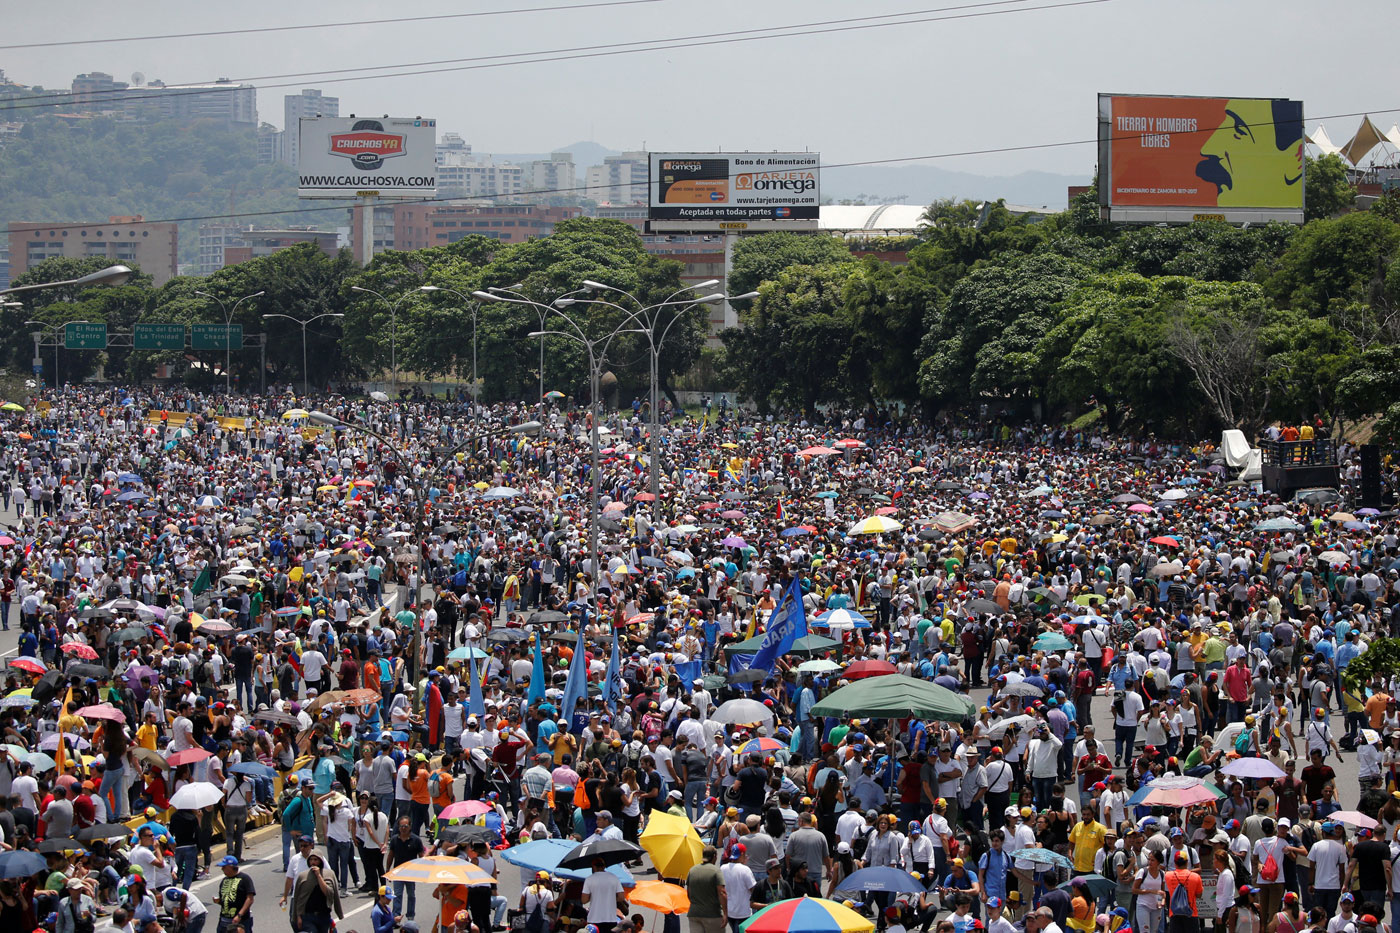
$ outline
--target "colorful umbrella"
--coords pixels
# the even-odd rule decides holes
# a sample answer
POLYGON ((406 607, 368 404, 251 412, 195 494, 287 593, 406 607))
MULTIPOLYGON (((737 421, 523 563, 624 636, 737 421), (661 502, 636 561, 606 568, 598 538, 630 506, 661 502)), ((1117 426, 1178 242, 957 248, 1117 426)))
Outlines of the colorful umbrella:
POLYGON ((384 875, 385 880, 411 883, 465 885, 480 885, 493 884, 494 880, 490 874, 470 862, 455 857, 443 856, 429 856, 412 860, 396 866, 384 875))
POLYGON ((837 902, 820 898, 803 897, 774 903, 755 914, 740 926, 741 933, 868 933, 874 929, 874 922, 837 902))
POLYGON ((97 659, 98 655, 95 649, 88 645, 80 642, 73 642, 60 645, 60 650, 66 654, 73 655, 86 660, 93 660, 97 659))
POLYGON ((875 515, 858 522, 848 530, 848 535, 865 534, 882 534, 901 530, 903 526, 900 522, 883 515, 875 515))
POLYGON ((27 656, 21 656, 9 662, 9 667, 35 674, 42 674, 48 671, 47 665, 36 658, 27 656))
POLYGON ((740 755, 763 754, 788 748, 788 744, 769 737, 759 737, 746 743, 737 751, 740 755))

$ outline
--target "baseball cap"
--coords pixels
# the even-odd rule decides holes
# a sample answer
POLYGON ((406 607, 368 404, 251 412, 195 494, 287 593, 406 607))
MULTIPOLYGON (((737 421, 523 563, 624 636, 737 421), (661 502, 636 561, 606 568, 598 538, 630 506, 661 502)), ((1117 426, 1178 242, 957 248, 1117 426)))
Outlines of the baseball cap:
POLYGON ((1004 905, 1002 899, 997 897, 991 897, 986 902, 988 909, 995 909, 1000 908, 1004 905))
POLYGON ((1339 900, 1343 902, 1354 901, 1354 895, 1349 891, 1344 891, 1341 896, 1339 900))
POLYGON ((219 860, 218 865, 220 867, 235 867, 239 866, 239 859, 231 855, 227 855, 219 860))

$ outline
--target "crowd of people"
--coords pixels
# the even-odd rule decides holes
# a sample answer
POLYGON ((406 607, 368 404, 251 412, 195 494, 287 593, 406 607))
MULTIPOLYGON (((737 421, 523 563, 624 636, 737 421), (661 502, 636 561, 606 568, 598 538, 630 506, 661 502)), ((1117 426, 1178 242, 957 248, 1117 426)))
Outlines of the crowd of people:
POLYGON ((1233 480, 1213 448, 1000 422, 894 421, 881 411, 790 423, 724 409, 673 421, 663 434, 659 498, 650 495, 646 412, 621 410, 593 426, 587 407, 273 396, 213 399, 170 389, 74 388, 32 399, 3 422, 0 624, 20 630, 0 701, 0 832, 0 917, 57 933, 194 927, 215 911, 219 933, 252 930, 253 881, 239 868, 249 825, 280 821, 285 900, 294 929, 327 932, 352 893, 372 898, 375 933, 419 921, 417 886, 384 875, 427 854, 461 857, 495 882, 437 888, 436 925, 467 933, 503 926, 638 929, 625 870, 603 857, 573 878, 521 864, 518 899, 499 878, 515 847, 546 839, 641 843, 655 813, 684 817, 705 846, 696 864, 656 871, 687 890, 691 927, 713 933, 782 900, 808 895, 839 900, 882 929, 1195 933, 1203 917, 1229 933, 1384 933, 1400 899, 1400 731, 1395 662, 1382 642, 1395 629, 1400 543, 1391 513, 1343 512, 1335 494, 1285 501, 1233 480), (967 716, 927 719, 813 712, 843 686, 869 676, 916 677, 965 698, 967 716), (810 636, 776 659, 759 652, 770 612, 797 601, 810 636), (190 888, 211 870, 225 876, 207 907, 190 888), (864 886, 872 868, 901 872, 905 889, 864 886), (1358 779, 1344 787, 1330 763, 1346 760, 1358 779), (589 528, 595 479, 601 519, 589 528))

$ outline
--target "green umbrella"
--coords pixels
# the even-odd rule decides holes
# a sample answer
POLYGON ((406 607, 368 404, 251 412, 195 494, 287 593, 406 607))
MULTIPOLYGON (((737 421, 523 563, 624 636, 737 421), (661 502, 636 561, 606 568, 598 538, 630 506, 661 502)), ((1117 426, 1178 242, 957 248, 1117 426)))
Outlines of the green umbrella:
POLYGON ((909 718, 958 722, 975 715, 975 705, 967 698, 931 682, 899 674, 867 678, 838 689, 819 702, 812 710, 813 715, 840 717, 909 718))
POLYGON ((841 647, 842 641, 819 635, 808 635, 795 641, 790 651, 794 654, 801 655, 810 655, 841 647))
POLYGON ((1073 649, 1073 644, 1069 638, 1058 632, 1047 632, 1040 635, 1033 644, 1034 649, 1045 651, 1061 651, 1073 649))

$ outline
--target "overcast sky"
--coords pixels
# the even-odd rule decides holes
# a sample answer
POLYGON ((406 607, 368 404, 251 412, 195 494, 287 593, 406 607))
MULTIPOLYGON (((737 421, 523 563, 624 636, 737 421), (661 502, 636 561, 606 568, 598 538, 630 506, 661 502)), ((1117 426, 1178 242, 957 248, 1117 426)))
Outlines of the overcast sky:
MULTIPOLYGON (((825 162, 883 159, 1092 139, 1097 91, 1302 98, 1310 131, 1321 116, 1369 110, 1383 131, 1400 118, 1400 97, 1390 56, 1366 52, 1364 36, 1389 36, 1400 22, 1396 0, 1354 0, 1338 10, 1345 22, 1331 22, 1326 6, 1300 0, 1120 0, 1036 10, 1065 0, 978 4, 970 0, 701 0, 658 0, 633 5, 440 21, 0 51, 0 65, 13 81, 66 88, 78 72, 105 71, 125 81, 133 71, 174 84, 230 77, 258 84, 260 118, 281 126, 283 93, 312 86, 341 98, 341 113, 435 116, 440 132, 457 131, 479 152, 534 152, 589 139, 619 150, 787 149, 820 151, 825 162), (802 37, 487 69, 336 83, 326 78, 267 76, 669 38, 917 11, 931 17, 960 3, 964 13, 1007 10, 994 15, 802 37), (1331 39, 1340 31, 1364 40, 1353 52, 1331 39)), ((487 0, 483 2, 380 2, 212 4, 142 0, 127 4, 8 4, 3 45, 564 5, 574 0, 487 0)), ((1083 145, 937 160, 936 165, 986 175, 1037 169, 1088 174, 1093 169, 1094 147, 1083 145)), ((1358 118, 1325 120, 1334 142, 1349 139, 1358 118)))

